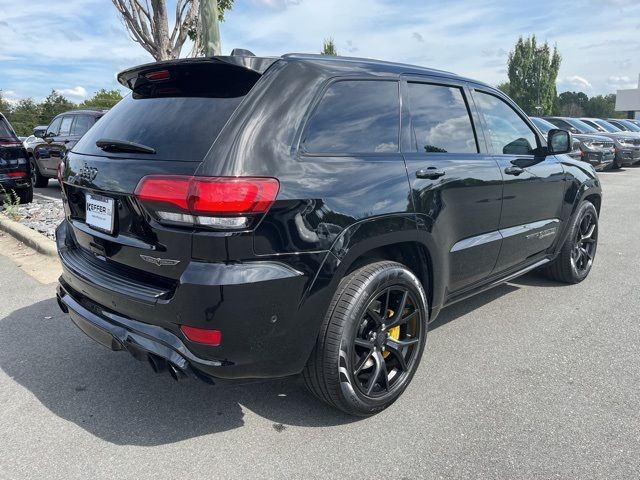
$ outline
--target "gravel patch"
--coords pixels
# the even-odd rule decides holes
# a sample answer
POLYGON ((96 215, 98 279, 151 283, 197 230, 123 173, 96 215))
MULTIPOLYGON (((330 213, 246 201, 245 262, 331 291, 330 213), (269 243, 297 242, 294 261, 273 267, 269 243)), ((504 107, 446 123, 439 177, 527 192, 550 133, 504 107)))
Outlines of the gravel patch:
MULTIPOLYGON (((19 222, 38 232, 55 241, 55 230, 64 218, 64 209, 61 201, 57 200, 34 199, 32 203, 24 205, 20 205, 15 208, 20 217, 19 222)), ((6 215, 3 207, 0 203, 0 210, 6 215)))

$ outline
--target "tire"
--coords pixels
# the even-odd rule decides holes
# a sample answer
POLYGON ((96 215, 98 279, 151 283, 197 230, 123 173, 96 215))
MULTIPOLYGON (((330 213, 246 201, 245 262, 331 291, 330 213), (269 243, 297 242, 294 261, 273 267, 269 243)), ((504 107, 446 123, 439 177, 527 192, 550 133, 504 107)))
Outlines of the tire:
POLYGON ((390 406, 406 389, 417 369, 425 346, 427 330, 428 304, 424 289, 417 277, 405 266, 396 262, 380 261, 363 266, 342 279, 328 310, 313 351, 303 372, 305 382, 310 391, 324 402, 349 414, 363 417, 375 414, 390 406))
POLYGON ((32 187, 28 187, 20 189, 16 189, 16 193, 19 198, 19 203, 22 204, 27 204, 32 202, 33 200, 33 187, 31 186, 32 187))
POLYGON ((31 170, 32 174, 32 182, 33 186, 39 188, 46 187, 48 184, 49 178, 42 175, 33 157, 30 157, 31 170))
POLYGON ((598 228, 598 216, 595 206, 586 200, 579 207, 572 221, 569 233, 556 259, 546 269, 547 276, 552 279, 563 283, 574 284, 582 282, 588 275, 592 267, 597 248, 598 228))

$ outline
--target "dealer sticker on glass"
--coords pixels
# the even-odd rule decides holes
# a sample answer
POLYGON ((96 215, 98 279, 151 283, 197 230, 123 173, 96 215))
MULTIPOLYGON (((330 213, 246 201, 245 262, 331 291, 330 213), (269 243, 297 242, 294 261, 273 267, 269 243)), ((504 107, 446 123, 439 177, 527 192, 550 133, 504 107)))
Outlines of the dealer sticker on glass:
POLYGON ((98 195, 86 193, 86 224, 98 230, 109 233, 113 233, 114 221, 114 199, 98 195))

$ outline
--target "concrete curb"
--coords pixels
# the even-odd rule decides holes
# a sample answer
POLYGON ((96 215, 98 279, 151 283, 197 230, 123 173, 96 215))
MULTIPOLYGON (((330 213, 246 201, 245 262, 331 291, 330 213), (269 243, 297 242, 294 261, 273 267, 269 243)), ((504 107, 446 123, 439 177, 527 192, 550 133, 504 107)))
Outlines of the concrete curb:
POLYGON ((1 230, 9 234, 19 241, 42 254, 51 257, 57 257, 57 251, 55 242, 36 231, 4 216, 5 215, 0 214, 0 230, 1 230))

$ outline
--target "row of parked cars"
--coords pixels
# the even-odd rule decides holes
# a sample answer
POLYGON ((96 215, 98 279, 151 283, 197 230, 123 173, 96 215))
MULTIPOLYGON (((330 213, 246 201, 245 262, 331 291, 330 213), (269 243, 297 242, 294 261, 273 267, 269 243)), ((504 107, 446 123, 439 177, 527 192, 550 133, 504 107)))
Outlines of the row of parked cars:
POLYGON ((91 127, 105 114, 107 110, 76 110, 63 113, 56 116, 48 126, 36 126, 32 135, 28 137, 18 137, 6 117, 0 111, 0 193, 13 191, 21 204, 32 202, 33 197, 33 187, 42 187, 46 186, 50 178, 55 178, 62 160, 65 156, 91 127))
POLYGON ((611 119, 556 117, 531 117, 534 124, 545 134, 552 129, 560 128, 569 131, 573 134, 574 144, 573 149, 569 156, 592 164, 597 170, 618 169, 624 166, 629 166, 640 162, 640 120, 628 119, 611 119))

